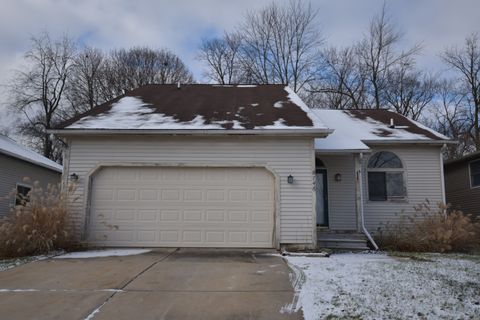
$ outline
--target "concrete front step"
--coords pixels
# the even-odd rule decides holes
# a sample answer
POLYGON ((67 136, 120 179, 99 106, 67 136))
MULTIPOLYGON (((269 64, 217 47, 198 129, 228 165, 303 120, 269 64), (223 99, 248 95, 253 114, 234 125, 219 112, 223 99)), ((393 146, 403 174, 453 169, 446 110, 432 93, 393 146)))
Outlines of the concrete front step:
POLYGON ((367 239, 365 235, 363 234, 354 233, 350 234, 346 234, 328 233, 317 233, 317 238, 318 240, 327 239, 344 239, 361 240, 365 240, 367 239))
POLYGON ((317 239, 318 242, 330 242, 347 243, 365 243, 368 241, 365 239, 347 239, 329 238, 324 238, 320 239, 317 239))
POLYGON ((366 242, 360 243, 344 242, 338 243, 340 242, 326 242, 321 241, 317 242, 317 247, 320 248, 324 248, 338 250, 357 250, 361 251, 365 250, 369 250, 370 248, 368 247, 366 242))
POLYGON ((339 232, 327 230, 323 230, 318 232, 317 233, 317 247, 322 248, 326 248, 340 250, 369 250, 368 241, 365 235, 360 233, 354 232, 339 232))

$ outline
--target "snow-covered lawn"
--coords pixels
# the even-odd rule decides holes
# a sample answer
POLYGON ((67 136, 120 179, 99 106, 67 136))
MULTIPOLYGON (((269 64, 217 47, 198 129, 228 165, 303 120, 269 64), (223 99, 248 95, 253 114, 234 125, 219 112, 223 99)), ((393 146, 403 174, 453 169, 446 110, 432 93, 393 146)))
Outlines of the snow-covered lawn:
MULTIPOLYGON (((396 257, 383 254, 374 254, 361 253, 357 254, 334 254, 328 258, 306 257, 285 257, 297 275, 297 296, 291 308, 296 309, 302 308, 306 320, 319 319, 464 319, 480 319, 480 256, 428 254, 405 255, 396 257)), ((282 311, 288 311, 288 305, 282 311)))

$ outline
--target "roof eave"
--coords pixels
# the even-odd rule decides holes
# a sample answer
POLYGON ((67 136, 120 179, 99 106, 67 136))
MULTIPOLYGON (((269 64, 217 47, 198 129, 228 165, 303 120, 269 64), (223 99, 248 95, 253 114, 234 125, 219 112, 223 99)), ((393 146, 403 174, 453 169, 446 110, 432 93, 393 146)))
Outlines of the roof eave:
POLYGON ((449 160, 444 162, 444 166, 448 166, 453 165, 459 163, 465 162, 469 162, 473 160, 477 160, 475 159, 478 158, 480 159, 480 151, 478 151, 461 157, 457 159, 455 159, 449 160))
POLYGON ((71 136, 94 135, 178 135, 212 136, 250 135, 291 136, 301 136, 326 137, 334 131, 333 129, 321 128, 314 128, 312 129, 224 129, 191 129, 183 130, 161 129, 51 129, 47 131, 48 133, 55 134, 59 136, 71 136))
POLYGON ((63 173, 63 169, 52 166, 36 161, 33 160, 26 157, 23 157, 15 153, 10 152, 2 149, 1 151, 0 149, 0 153, 16 159, 24 161, 41 167, 57 172, 61 174, 63 173))
POLYGON ((407 144, 434 145, 455 144, 457 143, 457 141, 451 140, 430 140, 432 139, 426 140, 428 139, 422 140, 421 139, 415 140, 405 140, 395 139, 397 140, 391 139, 383 139, 381 140, 361 140, 363 143, 368 144, 386 145, 389 144, 407 144))
POLYGON ((336 154, 342 154, 361 153, 370 153, 373 151, 370 149, 315 149, 315 153, 317 154, 321 154, 326 155, 331 154, 335 155, 336 154))

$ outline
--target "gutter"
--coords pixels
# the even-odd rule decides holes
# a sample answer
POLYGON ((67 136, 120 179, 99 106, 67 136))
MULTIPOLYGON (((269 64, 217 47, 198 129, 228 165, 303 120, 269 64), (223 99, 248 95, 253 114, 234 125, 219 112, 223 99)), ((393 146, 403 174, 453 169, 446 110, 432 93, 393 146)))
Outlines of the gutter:
POLYGON ((181 130, 159 129, 53 129, 47 130, 48 133, 63 136, 94 135, 175 135, 220 136, 243 135, 259 135, 282 136, 302 136, 325 137, 334 132, 334 129, 323 129, 244 129, 240 130, 230 129, 226 130, 218 129, 191 129, 181 130))
POLYGON ((445 144, 456 144, 459 142, 452 140, 403 140, 385 139, 383 140, 361 140, 363 143, 368 144, 388 145, 397 144, 401 145, 404 144, 410 144, 431 145, 439 145, 443 146, 445 144))
POLYGON ((318 154, 327 155, 331 154, 332 155, 344 154, 359 153, 370 153, 373 151, 370 149, 315 149, 315 153, 318 154))
MULTIPOLYGON (((371 235, 368 231, 365 225, 364 216, 364 209, 363 188, 363 179, 362 166, 362 162, 360 161, 359 181, 360 187, 360 213, 361 221, 360 219, 362 231, 366 236, 374 248, 375 250, 379 250, 378 246, 371 235)), ((359 155, 360 160, 364 159, 363 158, 363 155, 362 151, 359 155)))

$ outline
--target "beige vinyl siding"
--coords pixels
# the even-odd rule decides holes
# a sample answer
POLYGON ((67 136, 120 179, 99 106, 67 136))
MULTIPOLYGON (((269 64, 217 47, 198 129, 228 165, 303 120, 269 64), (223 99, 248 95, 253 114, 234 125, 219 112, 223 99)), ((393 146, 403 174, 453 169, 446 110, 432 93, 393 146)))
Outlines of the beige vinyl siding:
POLYGON ((5 198, 10 192, 16 188, 17 183, 25 184, 23 180, 24 176, 30 178, 31 182, 26 184, 32 184, 34 181, 38 181, 44 189, 49 184, 58 184, 60 181, 61 173, 12 157, 0 153, 0 216, 7 214, 13 204, 13 199, 5 198))
POLYGON ((471 188, 470 179, 469 163, 476 160, 469 161, 465 161, 448 165, 445 168, 445 182, 447 203, 451 203, 453 208, 462 210, 465 213, 480 217, 480 187, 471 188))
POLYGON ((442 192, 442 182, 440 154, 440 147, 426 146, 415 146, 394 147, 380 146, 369 146, 373 149, 371 155, 379 151, 390 151, 396 154, 402 161, 405 170, 404 179, 406 185, 407 199, 404 201, 370 201, 368 198, 367 165, 370 155, 366 155, 363 162, 364 180, 364 195, 365 203, 364 207, 366 228, 371 232, 376 232, 378 227, 387 222, 395 223, 399 221, 400 217, 399 213, 412 214, 415 212, 413 207, 428 199, 434 208, 443 199, 442 192))
POLYGON ((163 166, 167 165, 230 166, 267 166, 281 181, 275 181, 276 193, 276 216, 279 220, 280 228, 275 230, 277 238, 282 243, 312 244, 314 240, 313 215, 313 138, 287 138, 241 137, 237 136, 223 137, 170 137, 148 136, 103 136, 94 138, 80 137, 72 138, 69 142, 69 153, 68 174, 75 173, 80 176, 75 196, 80 197, 71 207, 75 218, 77 235, 82 235, 85 225, 85 183, 87 174, 101 164, 138 164, 163 166), (286 178, 291 174, 294 178, 294 184, 288 184, 286 178))
POLYGON ((353 154, 347 155, 322 155, 320 154, 316 156, 323 161, 327 169, 328 199, 329 228, 333 230, 356 230, 357 227, 356 222, 355 174, 354 159, 353 154), (335 174, 341 174, 341 181, 335 181, 335 174))

